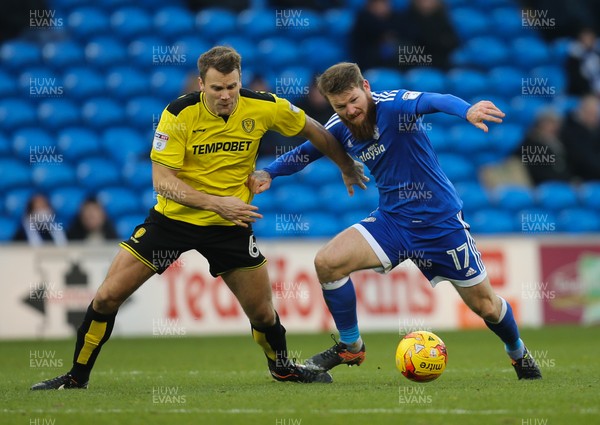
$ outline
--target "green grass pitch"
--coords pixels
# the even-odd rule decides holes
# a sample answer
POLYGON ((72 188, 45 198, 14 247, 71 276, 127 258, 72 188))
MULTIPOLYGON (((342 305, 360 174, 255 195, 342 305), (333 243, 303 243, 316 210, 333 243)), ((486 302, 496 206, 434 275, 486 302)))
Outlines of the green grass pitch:
MULTIPOLYGON (((497 424, 538 425, 600 423, 600 360, 600 333, 598 328, 561 326, 521 332, 525 341, 540 363, 544 377, 541 381, 518 381, 497 337, 487 330, 450 332, 436 331, 446 343, 449 355, 447 369, 437 381, 423 384, 409 382, 395 369, 394 354, 399 338, 397 334, 364 334, 368 358, 361 367, 338 367, 332 371, 335 382, 331 385, 279 383, 269 377, 263 355, 249 335, 232 337, 113 339, 103 348, 87 391, 31 392, 30 384, 55 376, 69 368, 73 341, 1 341, 0 424, 60 425, 66 424, 225 424, 305 425, 314 424, 497 424)), ((305 335, 289 334, 288 342, 291 355, 302 360, 332 344, 328 335, 305 335)))

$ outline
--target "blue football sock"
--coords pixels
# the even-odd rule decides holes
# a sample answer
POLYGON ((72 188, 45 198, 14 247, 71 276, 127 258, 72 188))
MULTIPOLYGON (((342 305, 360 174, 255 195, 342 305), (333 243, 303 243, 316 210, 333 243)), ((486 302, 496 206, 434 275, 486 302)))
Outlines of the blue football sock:
POLYGON ((338 281, 322 284, 324 298, 326 303, 333 318, 340 335, 340 342, 350 345, 354 343, 360 339, 356 309, 356 296, 353 284, 350 278, 348 277, 338 281))
POLYGON ((515 320, 511 306, 503 298, 499 297, 502 303, 502 308, 499 321, 496 323, 485 321, 486 325, 490 329, 504 342, 506 351, 512 359, 517 360, 523 357, 524 353, 524 345, 519 335, 519 331, 515 320))

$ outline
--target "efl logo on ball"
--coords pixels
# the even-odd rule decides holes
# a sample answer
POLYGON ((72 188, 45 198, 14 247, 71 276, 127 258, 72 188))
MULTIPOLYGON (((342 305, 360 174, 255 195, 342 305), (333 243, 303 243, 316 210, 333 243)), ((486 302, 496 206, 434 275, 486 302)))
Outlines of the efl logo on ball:
POLYGON ((445 344, 438 336, 431 332, 425 331, 416 331, 408 334, 400 341, 396 351, 396 366, 405 377, 416 382, 428 382, 436 379, 444 372, 447 362, 447 352, 445 344))

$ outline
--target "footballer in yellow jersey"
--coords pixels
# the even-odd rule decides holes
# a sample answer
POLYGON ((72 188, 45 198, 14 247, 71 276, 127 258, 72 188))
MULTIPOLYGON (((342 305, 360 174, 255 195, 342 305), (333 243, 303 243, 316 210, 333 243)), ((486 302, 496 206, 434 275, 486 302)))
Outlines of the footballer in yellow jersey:
MULTIPOLYGON (((246 184, 247 179, 254 169, 261 139, 267 130, 274 130, 285 136, 295 136, 303 129, 306 121, 304 112, 287 101, 269 93, 258 93, 241 87, 238 101, 231 114, 225 117, 215 114, 207 105, 205 92, 189 93, 172 102, 163 112, 155 134, 151 156, 152 161, 173 170, 177 170, 177 177, 194 189, 216 196, 235 196, 248 204, 252 199, 252 195, 246 184)), ((170 218, 198 225, 235 225, 212 211, 195 209, 159 195, 155 210, 170 218)))
POLYGON ((331 383, 331 374, 311 371, 287 359, 285 331, 273 306, 271 287, 264 256, 260 252, 250 224, 262 217, 251 203, 252 195, 245 185, 255 166, 260 139, 268 128, 287 136, 302 135, 338 164, 349 193, 354 183, 364 188, 364 174, 324 127, 286 101, 270 94, 253 92, 241 88, 241 56, 231 47, 217 46, 201 55, 198 61, 200 92, 187 94, 169 104, 163 113, 155 135, 151 151, 153 184, 159 195, 157 203, 146 220, 135 228, 130 238, 120 244, 121 248, 111 265, 104 281, 96 293, 77 332, 73 366, 66 374, 33 385, 31 389, 38 390, 87 388, 89 377, 102 346, 110 338, 119 306, 155 273, 161 273, 184 252, 195 249, 208 260, 211 274, 222 278, 239 302, 251 325, 253 338, 263 349, 271 376, 278 381, 331 383))

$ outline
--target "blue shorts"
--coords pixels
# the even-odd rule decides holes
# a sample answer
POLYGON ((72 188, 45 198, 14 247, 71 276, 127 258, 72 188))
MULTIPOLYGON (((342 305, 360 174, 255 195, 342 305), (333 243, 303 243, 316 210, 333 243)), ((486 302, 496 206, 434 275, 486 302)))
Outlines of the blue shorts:
POLYGON ((358 230, 368 242, 383 265, 374 270, 385 274, 404 261, 410 259, 421 271, 433 286, 442 281, 447 280, 457 286, 466 287, 473 286, 484 280, 487 275, 481 256, 469 231, 470 226, 462 218, 462 212, 434 226, 422 227, 407 226, 396 219, 391 214, 376 210, 371 215, 351 227, 358 230))

